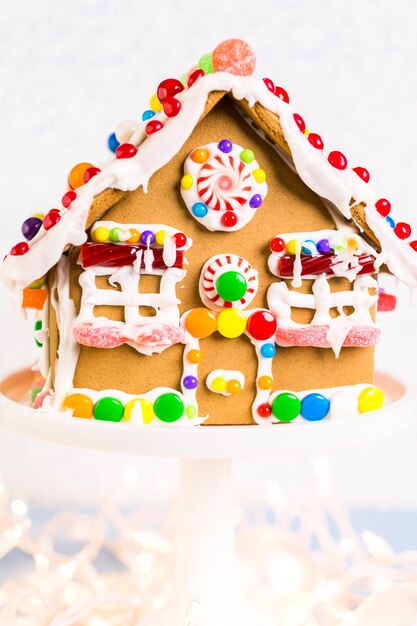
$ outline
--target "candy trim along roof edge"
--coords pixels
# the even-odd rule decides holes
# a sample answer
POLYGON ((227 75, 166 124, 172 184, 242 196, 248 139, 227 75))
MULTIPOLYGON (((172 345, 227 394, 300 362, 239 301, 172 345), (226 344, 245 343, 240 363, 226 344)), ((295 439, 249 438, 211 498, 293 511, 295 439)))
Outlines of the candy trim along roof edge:
POLYGON ((133 147, 128 157, 114 158, 83 185, 65 194, 62 203, 65 208, 59 211, 59 220, 51 210, 54 224, 48 228, 41 228, 29 243, 23 242, 14 247, 4 261, 1 274, 4 281, 11 289, 20 290, 50 270, 58 261, 64 250, 70 245, 78 246, 86 241, 85 229, 96 219, 104 214, 119 196, 113 192, 109 201, 99 197, 106 190, 132 191, 142 186, 145 192, 152 175, 169 162, 191 134, 202 117, 214 106, 224 93, 228 93, 241 108, 257 121, 259 111, 269 114, 267 134, 291 157, 298 175, 316 193, 333 204, 346 219, 353 219, 360 231, 364 230, 379 242, 381 250, 377 260, 378 267, 384 262, 398 278, 410 286, 417 286, 417 257, 409 225, 400 222, 396 225, 386 211, 389 202, 374 193, 369 184, 369 173, 363 168, 349 168, 345 155, 335 150, 326 155, 320 136, 306 130, 304 120, 292 108, 285 90, 279 88, 271 89, 272 81, 222 71, 198 76, 189 88, 174 95, 181 105, 173 118, 162 110, 156 116, 161 123, 157 132, 147 133, 148 119, 139 125, 128 143, 133 147))

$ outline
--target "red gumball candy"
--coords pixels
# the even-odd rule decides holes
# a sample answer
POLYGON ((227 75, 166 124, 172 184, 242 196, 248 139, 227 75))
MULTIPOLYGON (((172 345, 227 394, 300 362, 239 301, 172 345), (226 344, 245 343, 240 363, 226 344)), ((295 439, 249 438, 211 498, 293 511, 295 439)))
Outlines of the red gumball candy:
POLYGON ((229 228, 232 227, 236 224, 238 220, 238 216, 232 211, 227 211, 221 216, 221 221, 223 225, 229 228))
POLYGON ((365 168, 361 167, 356 167, 352 170, 366 183, 368 183, 370 179, 370 175, 369 171, 365 168))
POLYGON ((90 167, 85 171, 83 176, 84 182, 85 183, 89 182, 93 177, 100 173, 101 170, 99 168, 95 167, 90 167))
POLYGON ((115 152, 115 155, 117 159, 123 159, 130 158, 134 157, 137 153, 137 149, 133 144, 125 143, 124 144, 120 144, 117 148, 115 152))
POLYGON ((391 204, 387 199, 383 198, 380 198, 375 204, 375 206, 378 212, 381 216, 386 217, 389 215, 391 208, 391 204))
POLYGON ((153 134, 161 129, 163 126, 162 122, 158 120, 152 120, 146 125, 145 130, 146 134, 149 135, 153 134))
POLYGON ((259 405, 257 409, 257 412, 260 417, 264 418, 268 418, 271 414, 272 410, 271 411, 271 407, 268 403, 264 403, 260 405, 259 405))
POLYGON ((63 207, 68 208, 70 207, 71 203, 75 200, 77 196, 75 191, 69 190, 71 191, 66 192, 62 198, 61 202, 63 206, 63 207))
POLYGON ((174 96, 184 90, 183 84, 177 79, 169 78, 162 81, 159 85, 157 91, 157 96, 161 104, 169 96, 174 96))
POLYGON ((394 231, 397 237, 403 240, 408 238, 411 234, 411 228, 409 224, 402 222, 398 222, 394 228, 394 231))
POLYGON ((203 70, 201 69, 196 69, 196 70, 192 72, 188 78, 187 82, 187 86, 190 87, 194 84, 197 80, 205 75, 203 70))
POLYGON ((163 109, 167 117, 175 117, 179 112, 181 108, 181 104, 179 100, 172 96, 168 96, 164 99, 163 104, 163 109))
POLYGON ((52 210, 48 212, 44 219, 43 226, 45 230, 49 230, 53 227, 60 221, 61 217, 58 210, 56 209, 52 209, 52 210))
POLYGON ((288 103, 290 102, 289 96, 286 90, 283 88, 279 86, 275 86, 275 88, 274 92, 276 96, 285 102, 288 103))
POLYGON ((277 327, 277 323, 275 317, 271 312, 264 310, 260 310, 252 314, 249 318, 247 324, 247 329, 251 337, 258 340, 265 340, 271 338, 275 334, 277 327))
POLYGON ((272 80, 268 78, 263 78, 263 80, 266 86, 270 92, 275 93, 275 86, 272 80))
POLYGON ((323 150, 324 144, 322 140, 321 136, 315 133, 310 133, 308 136, 308 140, 311 145, 315 148, 321 150, 323 150))
POLYGON ((29 251, 30 248, 28 243, 26 242, 20 242, 17 244, 11 249, 10 254, 14 256, 21 256, 25 254, 29 251))
POLYGON ((173 236, 177 248, 181 248, 186 245, 187 241, 187 237, 184 233, 180 232, 178 232, 173 236))
POLYGON ((417 252, 417 240, 413 240, 415 241, 410 242, 410 244, 409 244, 412 249, 417 252))
POLYGON ((272 251, 278 253, 284 251, 285 247, 285 243, 283 239, 279 237, 275 237, 271 240, 270 245, 271 252, 272 251))
POLYGON ((328 162, 335 168, 339 170, 343 170, 346 169, 348 163, 346 157, 339 151, 332 151, 328 156, 328 162))
POLYGON ((303 132, 305 131, 306 127, 305 123, 303 119, 298 113, 294 113, 293 117, 300 131, 303 132))

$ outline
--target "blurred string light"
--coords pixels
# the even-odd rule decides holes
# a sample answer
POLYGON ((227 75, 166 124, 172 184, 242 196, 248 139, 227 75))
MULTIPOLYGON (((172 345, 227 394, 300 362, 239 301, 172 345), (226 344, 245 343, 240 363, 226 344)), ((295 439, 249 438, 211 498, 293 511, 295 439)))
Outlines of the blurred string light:
MULTIPOLYGON (((34 565, 18 580, 7 580, 0 589, 0 625, 5 626, 133 626, 151 611, 162 606, 168 594, 173 568, 173 540, 169 532, 156 529, 159 521, 151 512, 147 518, 142 510, 125 513, 132 489, 138 489, 138 475, 134 470, 124 472, 120 487, 112 500, 106 503, 97 514, 58 512, 35 533, 31 532, 31 520, 26 503, 20 499, 13 499, 0 480, 0 559, 15 549, 31 557, 34 565), (104 571, 97 566, 97 558, 104 553, 112 555, 111 567, 104 571), (63 545, 77 546, 72 554, 62 553, 59 548, 63 545)), ((369 531, 359 534, 353 529, 347 513, 331 496, 328 460, 319 456, 314 465, 315 494, 310 500, 293 501, 274 480, 266 484, 266 505, 256 516, 247 516, 256 523, 243 521, 238 536, 238 552, 240 581, 247 599, 256 608, 272 617, 272 624, 290 626, 368 626, 373 604, 365 604, 399 584, 417 584, 417 553, 412 551, 396 554, 384 539, 369 531)), ((191 598, 181 626, 206 626, 206 609, 199 599, 191 598)), ((384 626, 383 616, 374 611, 379 626, 384 626)), ((411 626, 412 622, 403 621, 395 626, 411 626)))

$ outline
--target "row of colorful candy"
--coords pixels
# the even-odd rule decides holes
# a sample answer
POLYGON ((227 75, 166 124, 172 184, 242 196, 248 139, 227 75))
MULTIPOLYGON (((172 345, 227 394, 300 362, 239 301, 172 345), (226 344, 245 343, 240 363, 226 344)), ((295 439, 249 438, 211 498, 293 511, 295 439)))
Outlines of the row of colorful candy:
MULTIPOLYGON (((148 246, 155 244, 159 246, 163 246, 166 238, 171 236, 165 230, 161 230, 154 232, 151 230, 144 230, 141 234, 137 229, 131 228, 124 230, 120 227, 115 227, 111 229, 104 226, 98 226, 92 233, 92 238, 95 242, 102 243, 112 242, 115 243, 126 243, 130 244, 141 243, 148 246)), ((177 248, 183 248, 187 243, 187 236, 181 232, 177 232, 172 237, 177 248)))
POLYGON ((270 243, 270 248, 272 252, 279 254, 288 254, 293 255, 300 254, 311 256, 318 254, 333 254, 337 255, 342 254, 348 251, 352 253, 356 252, 358 248, 358 243, 356 238, 352 238, 346 239, 340 235, 336 235, 330 239, 324 238, 317 241, 310 239, 304 241, 296 239, 292 239, 286 242, 280 237, 274 237, 270 243))
POLYGON ((188 313, 185 319, 185 327, 192 337, 200 339, 206 338, 212 334, 217 330, 221 335, 227 338, 235 338, 240 336, 246 331, 251 338, 260 341, 264 341, 274 336, 277 328, 277 323, 275 318, 271 312, 267 310, 259 310, 254 312, 247 318, 244 312, 235 308, 224 308, 218 314, 206 308, 201 307, 192 310, 188 313))
POLYGON ((141 398, 133 398, 124 405, 120 399, 110 396, 103 397, 95 402, 87 395, 80 393, 73 393, 65 398, 62 409, 70 411, 74 417, 87 418, 93 418, 99 420, 117 422, 131 420, 137 410, 144 424, 150 424, 156 416, 160 421, 168 423, 177 421, 185 414, 188 419, 194 419, 197 415, 197 408, 193 405, 185 406, 180 396, 172 392, 160 394, 154 402, 141 398))
MULTIPOLYGON (((47 231, 54 227, 61 220, 62 214, 62 210, 53 207, 46 215, 38 213, 26 219, 22 224, 21 231, 26 241, 18 242, 9 253, 14 256, 20 256, 27 253, 30 248, 28 241, 32 241, 42 228, 47 231)), ((68 181, 70 189, 64 195, 62 199, 62 204, 63 208, 69 209, 73 201, 76 197, 75 189, 85 184, 100 172, 100 169, 87 162, 77 164, 71 170, 68 177, 68 181)))
MULTIPOLYGON (((380 215, 385 218, 388 224, 393 228, 394 232, 399 239, 405 240, 410 237, 412 232, 411 227, 408 223, 402 222, 395 222, 390 215, 391 208, 391 204, 386 198, 381 198, 375 202, 375 208, 380 215)), ((309 142, 315 149, 324 150, 324 144, 320 135, 310 132, 306 127, 305 121, 298 113, 294 113, 293 118, 299 129, 306 137, 309 142)), ((348 166, 348 161, 345 155, 339 151, 331 151, 328 155, 327 159, 331 166, 340 171, 346 170, 348 166)), ((370 179, 370 173, 365 167, 355 167, 351 169, 367 184, 370 179)), ((265 84, 270 91, 275 93, 276 88, 272 80, 268 78, 263 78, 265 84)), ((409 242, 412 249, 417 251, 417 240, 409 242)), ((289 98, 286 92, 281 99, 289 104, 289 98)))
MULTIPOLYGON (((257 414, 262 418, 270 418, 272 414, 278 421, 288 423, 300 416, 309 421, 320 421, 327 417, 331 410, 331 400, 321 393, 313 392, 306 395, 301 399, 295 394, 290 392, 282 392, 275 396, 272 403, 263 403, 257 407, 257 414)), ((362 413, 382 408, 384 404, 384 394, 378 387, 370 386, 362 390, 358 396, 357 405, 358 412, 362 413)))

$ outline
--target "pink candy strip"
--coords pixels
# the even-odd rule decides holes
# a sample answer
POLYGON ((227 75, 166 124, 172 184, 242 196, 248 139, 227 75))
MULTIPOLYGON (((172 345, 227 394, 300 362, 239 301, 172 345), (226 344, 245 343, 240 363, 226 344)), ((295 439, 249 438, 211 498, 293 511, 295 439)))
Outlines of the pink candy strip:
MULTIPOLYGON (((311 326, 297 328, 278 328, 276 335, 276 341, 278 345, 285 347, 331 347, 327 339, 327 334, 329 327, 325 325, 319 326, 311 326)), ((354 327, 349 331, 343 344, 344 347, 371 347, 376 345, 380 338, 380 331, 377 327, 364 325, 354 327)))

